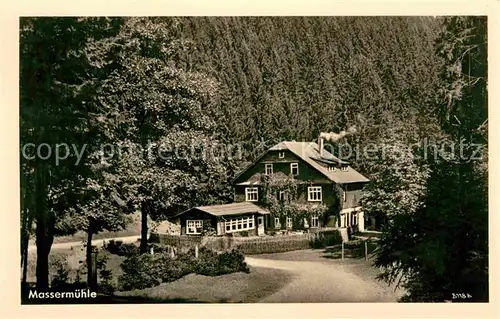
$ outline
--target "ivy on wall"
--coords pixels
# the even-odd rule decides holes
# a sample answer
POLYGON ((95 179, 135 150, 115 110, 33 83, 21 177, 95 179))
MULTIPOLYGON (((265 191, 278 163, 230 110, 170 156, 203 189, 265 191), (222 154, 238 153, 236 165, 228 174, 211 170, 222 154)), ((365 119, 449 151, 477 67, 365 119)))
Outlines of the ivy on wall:
POLYGON ((305 181, 297 180, 292 175, 288 175, 282 173, 267 175, 261 174, 260 178, 261 186, 261 202, 269 211, 273 218, 279 218, 280 224, 279 229, 286 229, 286 217, 292 218, 293 230, 303 230, 308 229, 311 225, 311 216, 318 216, 323 223, 327 212, 332 212, 333 207, 320 203, 313 203, 305 201, 298 201, 299 195, 299 190, 301 185, 305 185, 305 181), (278 198, 280 191, 284 194, 283 198, 278 198))

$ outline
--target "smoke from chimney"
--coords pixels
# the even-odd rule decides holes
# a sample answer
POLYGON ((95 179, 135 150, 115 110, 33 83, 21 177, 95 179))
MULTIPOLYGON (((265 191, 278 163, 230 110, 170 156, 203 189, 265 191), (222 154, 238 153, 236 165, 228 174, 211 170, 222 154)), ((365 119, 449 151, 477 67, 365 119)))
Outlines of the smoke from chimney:
POLYGON ((338 133, 332 132, 321 132, 319 136, 319 138, 324 140, 333 142, 337 142, 344 138, 346 136, 352 135, 356 133, 356 131, 357 131, 355 126, 351 126, 345 131, 343 130, 338 133))
POLYGON ((338 133, 332 132, 321 132, 319 136, 319 151, 321 156, 323 155, 324 143, 324 141, 329 141, 337 143, 338 142, 345 137, 351 135, 355 134, 357 131, 355 126, 351 126, 345 131, 343 130, 338 133))

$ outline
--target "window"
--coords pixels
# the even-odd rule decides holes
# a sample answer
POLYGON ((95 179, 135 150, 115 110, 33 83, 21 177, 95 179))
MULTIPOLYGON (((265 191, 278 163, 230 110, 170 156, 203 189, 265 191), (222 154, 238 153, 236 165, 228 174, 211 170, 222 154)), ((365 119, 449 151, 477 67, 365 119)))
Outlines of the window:
POLYGON ((279 158, 284 158, 285 157, 285 153, 283 152, 279 152, 279 158))
POLYGON ((344 190, 342 190, 343 194, 343 200, 345 203, 347 196, 346 195, 346 191, 344 190))
POLYGON ((292 219, 291 217, 287 217, 286 220, 286 227, 288 228, 292 228, 293 224, 292 219))
POLYGON ((283 191, 278 191, 277 195, 277 199, 280 201, 284 201, 285 199, 285 192, 283 191))
POLYGON ((265 175, 269 175, 273 174, 273 164, 265 164, 265 175))
POLYGON ((275 217, 274 221, 275 227, 276 228, 281 228, 281 226, 280 221, 278 217, 275 217))
POLYGON ((202 220, 187 220, 186 231, 187 234, 201 234, 202 230, 203 222, 202 220))
POLYGON ((304 228, 309 228, 309 224, 307 218, 304 218, 303 223, 304 221, 304 228))
POLYGON ((320 186, 311 186, 309 187, 308 188, 308 201, 314 201, 314 202, 318 201, 322 201, 322 187, 320 186))
POLYGON ((348 171, 348 166, 342 166, 341 169, 343 171, 348 171))
POLYGON ((253 202, 258 201, 258 188, 256 187, 247 187, 249 188, 245 188, 245 193, 246 201, 251 201, 253 202))
POLYGON ((328 169, 330 171, 337 171, 338 170, 337 167, 333 166, 329 166, 328 169))
POLYGON ((319 221, 318 216, 312 216, 311 219, 311 226, 312 228, 316 228, 319 227, 319 221))
POLYGON ((290 166, 291 170, 291 174, 295 176, 298 175, 299 175, 299 164, 297 163, 291 163, 290 166))
POLYGON ((225 225, 226 233, 229 233, 237 231, 242 231, 249 230, 254 228, 254 225, 253 216, 249 216, 251 217, 242 217, 229 219, 225 221, 225 225))

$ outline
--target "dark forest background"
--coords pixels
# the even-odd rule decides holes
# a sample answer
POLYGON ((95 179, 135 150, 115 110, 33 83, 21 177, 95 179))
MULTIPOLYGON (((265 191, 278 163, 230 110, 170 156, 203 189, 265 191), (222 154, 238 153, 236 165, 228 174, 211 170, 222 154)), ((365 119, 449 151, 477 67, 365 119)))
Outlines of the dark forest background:
POLYGON ((387 145, 384 156, 358 157, 351 165, 371 179, 364 200, 365 211, 389 217, 375 264, 384 268, 383 280, 400 281, 408 290, 407 301, 438 301, 450 299, 451 293, 469 293, 474 301, 488 300, 487 116, 487 26, 485 17, 206 17, 96 18, 22 18, 20 22, 20 148, 29 143, 87 145, 83 160, 77 166, 74 154, 56 164, 54 154, 46 159, 21 157, 21 253, 26 264, 28 239, 35 235, 37 247, 37 284, 41 290, 48 287, 48 257, 54 237, 85 230, 90 236, 103 230, 116 230, 126 225, 128 212, 138 209, 158 220, 182 207, 231 201, 232 197, 231 178, 264 150, 283 140, 314 141, 321 132, 338 132, 354 126, 357 132, 341 142, 361 148, 373 145, 387 145), (155 151, 169 144, 187 150, 193 145, 213 147, 240 145, 241 156, 161 158, 145 149, 152 146, 155 151), (103 159, 100 149, 105 144, 123 147, 124 154, 103 159), (445 145, 436 156, 424 156, 423 141, 445 145))

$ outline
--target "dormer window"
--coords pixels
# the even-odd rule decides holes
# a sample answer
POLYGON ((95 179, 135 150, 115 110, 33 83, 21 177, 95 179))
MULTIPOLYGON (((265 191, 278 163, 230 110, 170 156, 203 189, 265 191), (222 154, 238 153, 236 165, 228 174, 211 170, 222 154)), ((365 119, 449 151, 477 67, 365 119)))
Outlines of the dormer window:
POLYGON ((294 176, 299 175, 299 164, 297 163, 292 163, 290 164, 291 174, 294 176))
POLYGON ((269 175, 273 174, 273 164, 265 164, 265 175, 269 175))
POLYGON ((329 166, 328 169, 330 171, 336 171, 339 169, 335 166, 329 166))
POLYGON ((341 169, 343 171, 348 171, 348 166, 342 166, 341 169))
POLYGON ((282 159, 285 157, 285 152, 279 152, 279 158, 282 159))

